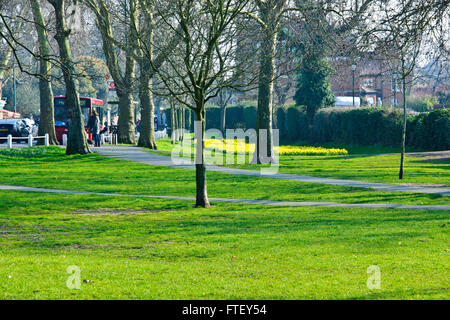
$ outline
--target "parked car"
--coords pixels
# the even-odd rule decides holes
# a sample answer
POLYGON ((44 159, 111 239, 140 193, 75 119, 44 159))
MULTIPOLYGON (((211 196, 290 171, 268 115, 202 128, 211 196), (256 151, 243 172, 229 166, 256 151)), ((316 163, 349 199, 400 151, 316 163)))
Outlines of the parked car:
POLYGON ((32 131, 30 131, 33 136, 34 137, 38 136, 38 127, 35 122, 34 120, 27 118, 23 118, 19 120, 23 120, 26 124, 31 130, 32 131))
MULTIPOLYGON (((24 139, 16 140, 16 142, 27 141, 29 134, 33 132, 33 127, 30 122, 26 121, 23 119, 0 119, 0 137, 6 137, 11 134, 14 137, 24 137, 24 139)), ((1 139, 0 142, 6 143, 6 139, 1 139)))

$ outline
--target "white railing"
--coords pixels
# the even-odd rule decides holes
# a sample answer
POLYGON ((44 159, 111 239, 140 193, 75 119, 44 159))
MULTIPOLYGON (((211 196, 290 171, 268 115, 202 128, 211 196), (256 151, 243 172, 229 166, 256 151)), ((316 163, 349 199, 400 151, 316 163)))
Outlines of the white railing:
MULTIPOLYGON (((118 144, 118 136, 119 135, 110 133, 108 134, 100 134, 101 144, 105 144, 116 145, 118 144)), ((167 130, 165 128, 164 130, 158 131, 155 132, 155 140, 157 140, 165 138, 167 134, 167 130)), ((63 143, 62 143, 65 147, 67 144, 67 135, 63 133, 62 139, 63 137, 63 143)), ((137 142, 139 138, 139 133, 137 133, 136 137, 137 142)))
POLYGON ((14 137, 11 135, 6 136, 8 137, 0 137, 0 140, 5 140, 6 138, 7 144, 7 148, 13 148, 13 140, 27 140, 28 146, 31 147, 33 146, 33 141, 39 139, 44 139, 44 144, 45 146, 49 146, 49 136, 50 135, 46 134, 43 136, 39 136, 33 137, 31 134, 27 136, 29 137, 14 137))
MULTIPOLYGON (((7 143, 7 148, 13 148, 13 140, 27 140, 28 146, 31 147, 33 146, 33 142, 38 139, 44 139, 44 146, 49 146, 49 137, 48 133, 43 136, 37 136, 35 137, 30 134, 28 137, 13 137, 11 134, 6 137, 0 137, 0 142, 5 139, 7 143)), ((110 133, 111 134, 101 134, 101 143, 105 144, 118 145, 118 135, 110 133)), ((155 132, 155 140, 162 139, 166 137, 167 133, 166 129, 155 132)), ((67 146, 67 134, 63 134, 62 139, 62 145, 67 146)), ((137 134, 136 138, 139 139, 139 134, 137 134)))
POLYGON ((155 134, 155 140, 157 140, 165 138, 167 134, 167 131, 165 127, 164 129, 160 131, 156 131, 155 134))
MULTIPOLYGON (((167 136, 167 132, 166 127, 165 129, 158 131, 156 131, 154 135, 155 135, 155 140, 163 139, 167 136)), ((138 133, 140 132, 136 133, 136 141, 139 141, 140 133, 138 133)))
POLYGON ((111 133, 109 134, 101 134, 100 138, 101 140, 101 144, 105 144, 107 143, 113 145, 117 145, 118 141, 118 137, 117 134, 113 134, 111 133))
MULTIPOLYGON (((114 134, 110 133, 112 134, 101 134, 100 138, 101 140, 101 144, 106 144, 117 145, 117 140, 118 142, 117 135, 118 134, 114 134)), ((62 139, 62 144, 63 146, 67 146, 67 135, 65 134, 63 134, 62 139)))

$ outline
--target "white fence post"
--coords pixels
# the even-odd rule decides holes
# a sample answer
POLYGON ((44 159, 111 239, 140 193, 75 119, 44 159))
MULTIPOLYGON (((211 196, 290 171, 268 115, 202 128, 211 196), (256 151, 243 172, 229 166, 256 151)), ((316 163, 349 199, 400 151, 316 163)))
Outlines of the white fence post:
POLYGON ((62 141, 63 139, 63 145, 66 146, 67 146, 67 135, 65 134, 63 134, 62 139, 63 137, 62 141))
POLYGON ((7 148, 12 148, 12 140, 13 142, 12 138, 12 135, 8 135, 7 138, 7 148))
POLYGON ((31 147, 33 146, 33 137, 30 133, 28 136, 28 146, 31 147))
POLYGON ((47 132, 44 137, 44 144, 46 147, 49 146, 49 135, 47 132))

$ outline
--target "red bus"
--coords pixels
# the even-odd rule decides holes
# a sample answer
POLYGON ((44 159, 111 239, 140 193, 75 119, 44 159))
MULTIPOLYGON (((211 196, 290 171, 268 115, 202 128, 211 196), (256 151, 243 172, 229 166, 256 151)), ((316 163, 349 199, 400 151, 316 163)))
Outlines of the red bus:
MULTIPOLYGON (((54 99, 55 121, 55 129, 57 138, 60 143, 62 143, 63 138, 62 138, 64 134, 68 134, 68 124, 67 126, 68 117, 67 110, 65 106, 65 96, 55 96, 54 99)), ((103 100, 92 98, 84 97, 80 97, 80 104, 83 118, 85 126, 87 126, 88 121, 90 114, 91 116, 94 109, 100 114, 100 120, 102 119, 103 111, 102 113, 103 100)), ((87 127, 85 129, 88 135, 88 139, 92 139, 92 135, 88 132, 87 127)))

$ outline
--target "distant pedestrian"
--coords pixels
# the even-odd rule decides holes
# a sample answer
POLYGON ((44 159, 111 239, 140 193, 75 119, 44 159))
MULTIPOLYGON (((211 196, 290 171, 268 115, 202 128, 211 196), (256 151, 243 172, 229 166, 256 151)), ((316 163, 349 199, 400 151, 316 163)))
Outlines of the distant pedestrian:
POLYGON ((109 129, 108 127, 108 123, 106 122, 104 122, 104 126, 102 130, 100 131, 100 135, 103 134, 107 134, 109 129))
POLYGON ((92 135, 92 137, 94 141, 94 146, 96 147, 100 147, 100 122, 99 117, 97 111, 94 110, 88 122, 88 128, 89 128, 92 135))

